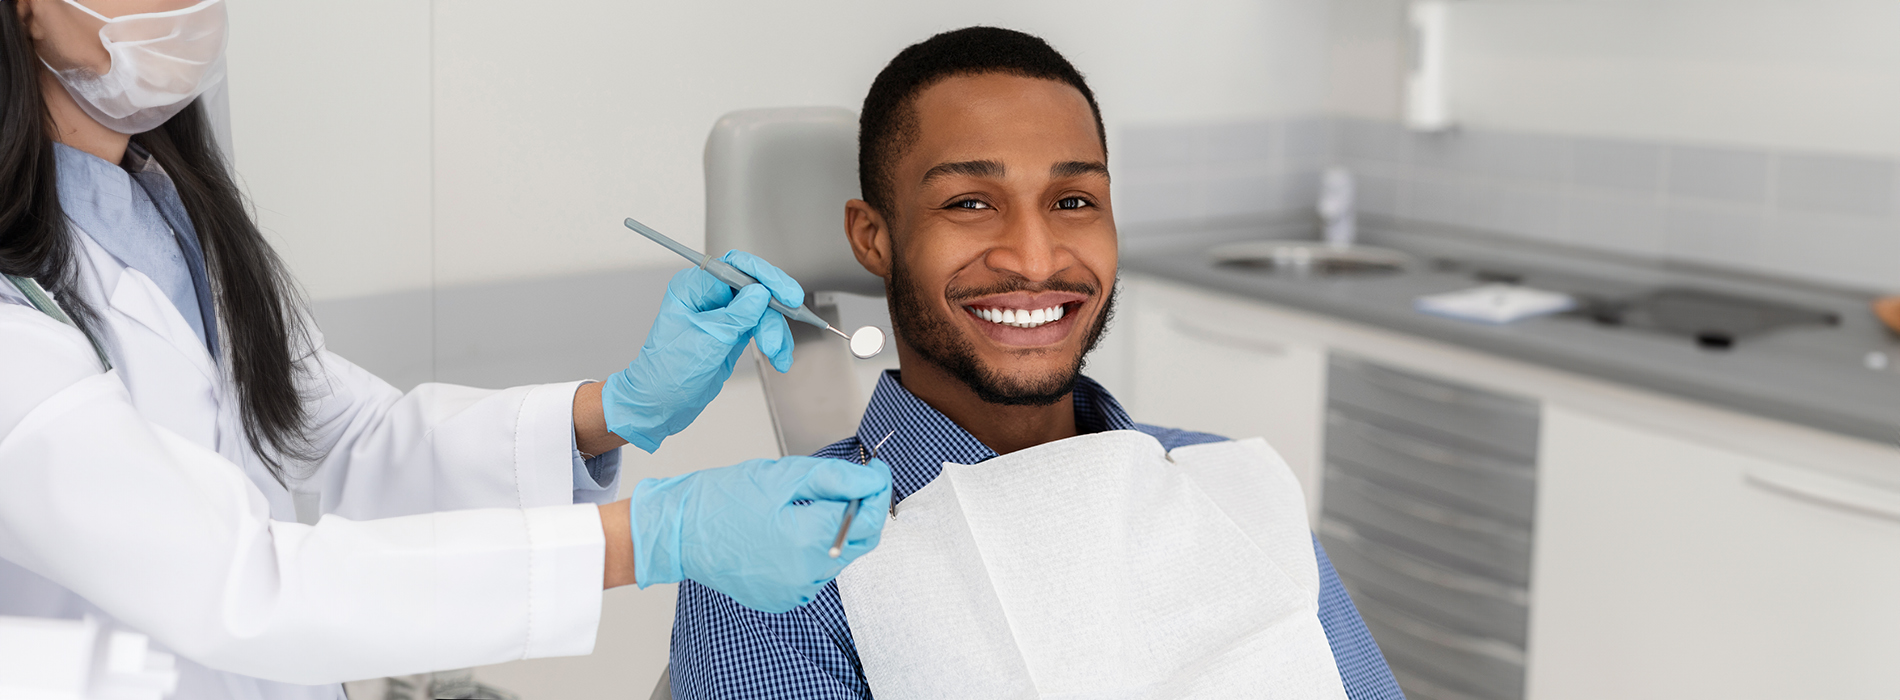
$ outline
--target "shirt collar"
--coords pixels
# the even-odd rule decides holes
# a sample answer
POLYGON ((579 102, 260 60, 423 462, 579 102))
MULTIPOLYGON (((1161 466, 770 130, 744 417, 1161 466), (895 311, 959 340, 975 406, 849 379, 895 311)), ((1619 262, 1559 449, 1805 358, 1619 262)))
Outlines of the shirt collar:
POLYGON ((189 217, 170 178, 152 155, 136 143, 129 144, 121 164, 116 165, 86 152, 55 141, 58 193, 63 213, 79 229, 124 264, 153 279, 215 359, 219 353, 217 318, 202 250, 189 217))
POLYGON ((57 166, 58 191, 64 213, 95 239, 117 230, 129 229, 145 234, 163 223, 155 211, 145 217, 148 198, 135 184, 126 169, 80 150, 57 142, 53 144, 57 166))
POLYGON ((124 157, 121 164, 122 169, 129 173, 141 173, 148 172, 165 173, 148 151, 138 143, 128 143, 124 157))
MULTIPOLYGON (((889 438, 878 451, 878 456, 892 467, 896 501, 932 482, 940 472, 942 463, 975 464, 996 457, 997 453, 945 416, 912 394, 900 384, 897 371, 883 373, 869 402, 855 437, 862 452, 850 458, 860 462, 872 447, 889 438)), ((1093 380, 1079 376, 1072 396, 1078 430, 1084 434, 1114 430, 1135 429, 1135 423, 1115 398, 1093 380)))

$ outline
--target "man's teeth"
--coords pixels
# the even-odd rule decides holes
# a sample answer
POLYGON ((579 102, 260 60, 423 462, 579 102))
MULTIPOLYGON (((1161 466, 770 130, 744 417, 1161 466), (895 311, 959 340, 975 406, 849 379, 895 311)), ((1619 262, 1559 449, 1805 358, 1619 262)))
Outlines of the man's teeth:
POLYGON ((1060 320, 1065 314, 1065 306, 1058 305, 1046 308, 1031 310, 1021 309, 973 308, 974 313, 980 318, 990 322, 1022 328, 1033 328, 1060 320))

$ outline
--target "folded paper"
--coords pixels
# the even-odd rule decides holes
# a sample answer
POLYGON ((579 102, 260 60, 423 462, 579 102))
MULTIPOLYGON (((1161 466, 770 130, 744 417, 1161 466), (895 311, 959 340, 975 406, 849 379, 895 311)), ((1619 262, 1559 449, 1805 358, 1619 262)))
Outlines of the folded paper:
POLYGON ((973 465, 946 464, 940 477, 902 502, 876 550, 846 570, 838 582, 866 679, 879 700, 951 698, 1344 698, 1343 688, 1317 613, 1318 577, 1300 486, 1282 460, 1260 439, 1199 445, 1166 452, 1154 438, 1136 431, 1111 431, 1050 443, 973 465))

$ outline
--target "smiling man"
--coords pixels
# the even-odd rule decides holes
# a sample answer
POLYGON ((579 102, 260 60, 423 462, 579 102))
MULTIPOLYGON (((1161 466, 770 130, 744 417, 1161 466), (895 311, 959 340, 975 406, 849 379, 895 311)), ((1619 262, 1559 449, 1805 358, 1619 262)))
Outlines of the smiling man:
MULTIPOLYGON (((866 198, 846 204, 846 228, 855 254, 867 270, 885 279, 905 388, 1000 454, 1078 434, 1072 393, 1085 357, 1103 333, 1112 313, 1118 256, 1103 138, 1092 97, 1069 82, 1002 70, 939 75, 912 72, 906 55, 953 48, 967 42, 1033 40, 1001 30, 975 29, 940 36, 900 56, 874 86, 865 106, 860 145, 861 186, 866 198)), ((1001 62, 1009 57, 972 54, 957 57, 1001 62)), ((1058 75, 1068 65, 1031 64, 1058 75)))
MULTIPOLYGON (((1084 361, 1113 316, 1118 258, 1104 131, 1092 91, 1068 61, 1039 38, 1003 29, 976 27, 944 33, 904 50, 877 76, 861 113, 859 169, 863 199, 846 203, 846 233, 859 263, 885 280, 901 370, 882 377, 857 433, 818 452, 823 456, 862 460, 870 446, 891 435, 878 454, 893 468, 895 498, 900 501, 933 481, 945 463, 974 464, 1063 439, 1106 431, 1139 430, 1169 449, 1223 440, 1216 436, 1136 424, 1106 390, 1080 374, 1084 361)), ((690 581, 681 587, 671 652, 671 690, 677 698, 869 698, 870 690, 835 582, 807 606, 777 616, 749 610, 690 581)), ((1316 541, 1319 587, 1317 615, 1347 698, 1402 698, 1390 672, 1316 541)))

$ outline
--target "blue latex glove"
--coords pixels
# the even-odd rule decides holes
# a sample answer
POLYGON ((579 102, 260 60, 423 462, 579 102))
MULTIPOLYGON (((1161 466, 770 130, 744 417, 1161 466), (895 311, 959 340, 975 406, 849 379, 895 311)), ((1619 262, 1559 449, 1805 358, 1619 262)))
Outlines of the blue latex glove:
POLYGON ((753 340, 780 373, 791 369, 793 341, 785 317, 767 307, 772 295, 791 308, 802 304, 804 293, 800 285, 787 274, 758 257, 733 250, 720 258, 761 281, 736 292, 704 270, 688 267, 670 280, 659 314, 641 350, 629 367, 606 380, 601 394, 607 429, 645 451, 653 453, 664 439, 687 427, 719 392, 749 340, 753 340))
POLYGON ((635 551, 635 577, 640 587, 692 579, 748 607, 770 613, 785 612, 807 603, 851 562, 878 544, 892 497, 891 473, 884 461, 872 459, 866 466, 836 459, 797 456, 774 460, 755 460, 666 479, 645 479, 637 485, 631 498, 631 528, 635 551), (865 499, 852 525, 840 558, 828 556, 849 499, 865 499))

